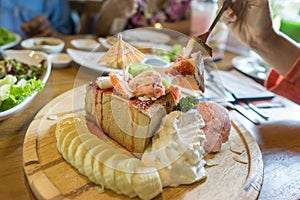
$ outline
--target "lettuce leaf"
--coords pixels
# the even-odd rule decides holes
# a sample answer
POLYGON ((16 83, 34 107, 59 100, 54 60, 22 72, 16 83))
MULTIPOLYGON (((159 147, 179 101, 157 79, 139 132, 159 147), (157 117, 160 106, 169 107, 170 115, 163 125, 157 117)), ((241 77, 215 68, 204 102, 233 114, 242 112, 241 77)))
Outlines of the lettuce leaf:
POLYGON ((4 89, 8 87, 7 85, 10 85, 9 90, 5 93, 0 95, 5 95, 5 98, 2 98, 3 96, 0 99, 3 99, 2 101, 0 100, 0 112, 7 110, 17 105, 22 102, 25 98, 31 96, 34 92, 38 92, 42 90, 44 86, 44 83, 39 79, 34 78, 20 84, 15 85, 10 83, 0 86, 0 91, 2 90, 1 88, 4 87, 4 89))
POLYGON ((6 76, 2 79, 0 79, 0 87, 4 85, 13 85, 17 82, 17 78, 15 76, 11 75, 8 75, 6 76))

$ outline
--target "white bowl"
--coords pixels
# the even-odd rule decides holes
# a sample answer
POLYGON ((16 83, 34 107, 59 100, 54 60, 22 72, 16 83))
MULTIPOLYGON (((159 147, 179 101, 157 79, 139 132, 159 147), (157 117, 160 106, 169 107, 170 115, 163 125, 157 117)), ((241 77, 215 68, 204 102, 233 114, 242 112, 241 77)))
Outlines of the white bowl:
POLYGON ((76 48, 78 49, 85 50, 89 51, 96 50, 100 47, 100 43, 99 43, 96 41, 95 40, 86 38, 87 39, 77 39, 71 40, 71 45, 76 48))
POLYGON ((69 65, 72 60, 70 56, 66 53, 61 53, 57 54, 53 54, 49 55, 49 58, 52 64, 53 68, 63 68, 69 66, 69 65))
MULTIPOLYGON (((43 74, 41 78, 40 78, 43 83, 46 83, 50 75, 51 71, 51 63, 46 53, 38 51, 22 50, 6 50, 5 53, 6 51, 8 57, 17 59, 19 61, 26 63, 30 65, 34 65, 39 64, 42 60, 46 60, 46 62, 44 62, 44 66, 46 69, 43 74)), ((26 98, 19 104, 14 107, 2 112, 0 112, 0 121, 5 119, 20 111, 28 105, 32 99, 36 96, 37 92, 34 93, 34 94, 26 98)))
POLYGON ((164 76, 165 74, 164 75, 164 70, 169 67, 170 63, 167 62, 161 58, 157 56, 150 56, 146 58, 141 62, 143 63, 151 65, 155 71, 159 72, 160 74, 164 76))
POLYGON ((27 39, 21 42, 21 46, 26 49, 36 50, 43 51, 47 53, 60 53, 63 49, 65 45, 65 42, 62 40, 57 38, 49 37, 40 37, 36 38, 33 38, 27 39))

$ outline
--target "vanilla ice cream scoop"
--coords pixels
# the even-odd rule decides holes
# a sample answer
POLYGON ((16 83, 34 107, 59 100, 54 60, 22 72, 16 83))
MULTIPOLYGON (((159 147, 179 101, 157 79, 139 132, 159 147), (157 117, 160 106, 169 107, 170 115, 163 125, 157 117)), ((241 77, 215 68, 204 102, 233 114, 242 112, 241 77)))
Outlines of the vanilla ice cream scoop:
POLYGON ((157 168, 162 181, 163 187, 170 186, 177 186, 183 184, 190 184, 200 180, 205 176, 205 171, 204 166, 205 162, 203 158, 205 153, 203 147, 205 139, 205 134, 201 129, 204 125, 203 119, 195 108, 185 113, 179 111, 175 111, 167 115, 163 120, 159 130, 152 140, 152 144, 147 148, 142 157, 142 162, 147 166, 157 168))

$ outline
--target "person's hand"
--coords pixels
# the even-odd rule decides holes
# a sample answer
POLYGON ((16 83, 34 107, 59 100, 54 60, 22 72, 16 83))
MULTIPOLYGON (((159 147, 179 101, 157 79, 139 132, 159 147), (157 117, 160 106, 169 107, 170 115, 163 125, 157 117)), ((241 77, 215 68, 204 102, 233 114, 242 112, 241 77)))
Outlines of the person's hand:
POLYGON ((27 36, 35 36, 40 37, 53 36, 57 35, 57 33, 52 27, 49 21, 46 17, 42 15, 38 15, 29 21, 22 24, 21 27, 21 28, 27 36))
MULTIPOLYGON (((268 0, 232 0, 232 5, 223 14, 221 18, 227 25, 232 33, 242 42, 248 46, 264 59, 265 62, 274 67, 277 71, 283 75, 288 71, 300 54, 300 45, 279 31, 275 31, 272 25, 271 11, 268 0)), ((219 0, 219 4, 225 1, 223 0, 219 0)))
MULTIPOLYGON (((272 25, 271 12, 270 14, 269 1, 267 0, 233 0, 232 6, 226 10, 223 14, 221 19, 225 22, 231 31, 239 40, 247 45, 252 48, 256 48, 261 42, 269 39, 275 34, 272 25)), ((224 0, 220 0, 219 4, 224 2, 224 0)))

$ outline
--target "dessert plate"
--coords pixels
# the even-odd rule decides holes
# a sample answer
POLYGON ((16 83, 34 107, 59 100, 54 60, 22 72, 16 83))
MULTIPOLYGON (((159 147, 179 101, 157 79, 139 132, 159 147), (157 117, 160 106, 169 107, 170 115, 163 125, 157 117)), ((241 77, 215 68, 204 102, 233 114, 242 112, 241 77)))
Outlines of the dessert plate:
MULTIPOLYGON (((26 133, 23 146, 23 161, 24 171, 30 187, 37 199, 75 198, 80 199, 131 199, 108 190, 100 193, 101 188, 91 182, 63 159, 61 155, 57 150, 56 146, 55 127, 59 119, 66 117, 65 115, 84 114, 85 86, 81 86, 67 92, 55 98, 39 111, 31 123, 26 133)), ((263 165, 261 152, 254 138, 239 121, 235 112, 231 112, 233 124, 229 141, 223 145, 221 152, 214 154, 207 154, 206 159, 208 164, 206 169, 207 175, 207 179, 201 182, 197 182, 193 184, 176 187, 164 188, 163 192, 154 199, 213 199, 257 199, 259 193, 261 188, 263 176, 263 165), (240 147, 239 154, 237 148, 232 147, 240 147)))

